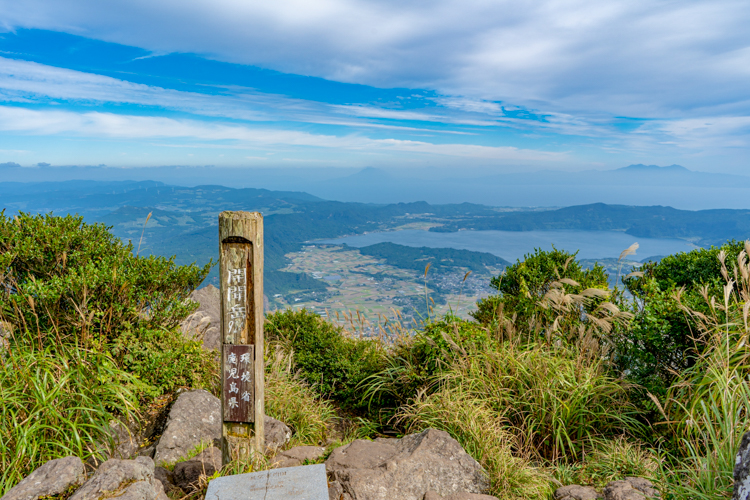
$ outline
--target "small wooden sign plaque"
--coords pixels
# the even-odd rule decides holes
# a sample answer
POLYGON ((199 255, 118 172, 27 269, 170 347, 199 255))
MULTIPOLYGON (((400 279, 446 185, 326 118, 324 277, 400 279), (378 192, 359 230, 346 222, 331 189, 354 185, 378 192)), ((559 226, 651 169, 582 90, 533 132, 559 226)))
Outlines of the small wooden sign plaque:
POLYGON ((255 378, 254 345, 224 344, 223 349, 223 394, 224 422, 230 422, 246 423, 255 421, 255 378))

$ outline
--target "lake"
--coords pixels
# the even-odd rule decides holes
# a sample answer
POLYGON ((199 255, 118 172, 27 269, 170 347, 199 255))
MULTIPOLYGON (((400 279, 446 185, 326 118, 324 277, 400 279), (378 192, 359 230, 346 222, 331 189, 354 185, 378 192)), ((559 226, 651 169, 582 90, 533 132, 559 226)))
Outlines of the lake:
POLYGON ((313 243, 344 244, 357 248, 383 242, 387 242, 414 247, 451 248, 491 253, 513 263, 536 248, 551 250, 553 245, 559 249, 571 252, 579 250, 578 259, 595 259, 618 258, 621 252, 637 241, 640 245, 636 254, 627 259, 640 260, 655 256, 662 256, 684 251, 689 251, 698 247, 684 240, 635 237, 622 232, 608 231, 479 231, 462 231, 450 233, 429 232, 422 230, 402 230, 400 231, 372 233, 327 240, 318 240, 313 243))

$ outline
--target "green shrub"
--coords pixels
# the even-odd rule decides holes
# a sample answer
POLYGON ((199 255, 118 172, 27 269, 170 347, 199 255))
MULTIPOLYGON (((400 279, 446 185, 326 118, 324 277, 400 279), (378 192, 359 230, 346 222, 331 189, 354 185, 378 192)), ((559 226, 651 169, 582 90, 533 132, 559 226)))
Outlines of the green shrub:
MULTIPOLYGON (((695 321, 688 316, 674 297, 679 290, 683 306, 707 315, 711 308, 704 298, 704 293, 720 297, 725 280, 722 275, 722 265, 718 259, 719 251, 726 253, 726 261, 731 269, 742 249, 742 243, 732 241, 719 248, 699 249, 667 256, 657 263, 649 262, 642 267, 643 277, 626 281, 626 286, 635 298, 635 317, 629 328, 618 332, 615 361, 619 370, 627 374, 628 378, 644 389, 639 392, 649 392, 661 399, 665 398, 668 388, 680 374, 694 365, 705 347, 707 339, 698 329, 695 321)), ((642 394, 639 398, 655 417, 658 408, 642 394)))
POLYGON ((171 258, 135 256, 132 245, 124 245, 110 233, 105 225, 84 223, 81 216, 21 215, 11 218, 0 212, 0 318, 12 331, 12 344, 20 349, 28 349, 33 345, 38 353, 47 348, 58 349, 68 346, 109 354, 121 369, 125 369, 149 385, 142 385, 143 395, 153 396, 183 386, 211 388, 216 364, 196 343, 185 338, 179 331, 179 324, 196 306, 185 298, 206 276, 211 266, 177 266, 171 258))
POLYGON ((375 406, 381 413, 380 417, 387 418, 396 410, 397 406, 406 404, 420 392, 428 392, 434 388, 436 378, 451 367, 452 361, 457 354, 495 348, 487 329, 479 324, 447 314, 444 318, 431 320, 424 324, 423 329, 415 332, 411 335, 398 338, 386 360, 387 367, 362 382, 364 397, 371 408, 375 406))
POLYGON ((133 255, 133 244, 123 245, 104 225, 83 223, 83 217, 21 214, 13 218, 6 217, 3 210, 0 214, 0 304, 0 318, 14 326, 15 341, 34 341, 38 345, 65 344, 100 350, 116 339, 123 331, 174 329, 196 306, 184 299, 204 280, 211 266, 176 266, 173 258, 153 257, 144 258, 133 255))
POLYGON ((536 249, 534 253, 525 255, 523 259, 506 268, 502 275, 492 278, 491 287, 498 291, 498 295, 479 300, 477 304, 478 309, 471 315, 482 324, 489 325, 500 323, 509 318, 517 325, 530 325, 522 330, 530 336, 527 340, 533 342, 540 340, 536 336, 541 334, 549 339, 549 332, 538 325, 551 325, 556 322, 580 323, 582 318, 581 311, 590 312, 596 309, 605 293, 598 297, 591 295, 592 300, 580 303, 581 308, 570 308, 562 317, 558 311, 540 306, 540 302, 555 286, 566 296, 580 296, 586 289, 597 289, 608 292, 608 277, 603 267, 597 265, 591 269, 583 269, 574 254, 553 248, 552 252, 536 249))
POLYGON ((664 470, 664 477, 670 484, 667 498, 716 500, 730 497, 732 492, 735 455, 743 435, 750 426, 750 356, 748 316, 750 309, 750 265, 746 252, 750 247, 747 243, 737 258, 737 275, 726 273, 728 279, 718 294, 706 293, 704 306, 708 309, 706 314, 684 303, 678 294, 675 298, 691 321, 696 325, 696 336, 702 339, 705 346, 693 365, 678 375, 659 407, 665 421, 662 425, 670 453, 671 467, 664 470))
POLYGON ((290 309, 285 311, 269 314, 266 319, 265 332, 269 342, 278 341, 289 347, 293 354, 293 369, 300 372, 301 377, 320 395, 333 399, 347 410, 363 410, 367 407, 362 401, 359 385, 364 379, 383 368, 384 352, 381 345, 376 340, 363 340, 351 338, 345 335, 344 330, 324 320, 314 313, 306 310, 294 311, 290 309))
POLYGON ((472 351, 454 361, 450 369, 440 377, 441 391, 458 391, 475 399, 505 418, 531 453, 550 461, 561 459, 570 460, 581 458, 597 439, 638 429, 635 409, 627 399, 627 385, 609 375, 601 358, 582 354, 571 348, 552 349, 537 345, 522 347, 506 342, 494 350, 472 351))
POLYGON ((81 217, 20 214, 12 219, 0 211, 0 329, 5 332, 0 341, 0 489, 7 490, 36 467, 49 460, 73 454, 85 460, 93 456, 103 458, 95 443, 107 444, 107 426, 112 417, 137 418, 138 404, 181 386, 212 388, 215 384, 216 363, 197 343, 181 336, 179 323, 196 307, 185 298, 205 277, 210 267, 177 266, 172 259, 133 256, 133 245, 123 245, 102 224, 85 224, 81 217))
POLYGON ((203 388, 216 395, 220 393, 218 366, 214 359, 214 353, 204 350, 201 341, 187 339, 178 329, 148 329, 143 327, 138 330, 126 330, 113 340, 110 350, 113 357, 123 369, 135 374, 148 385, 148 396, 153 397, 171 393, 182 387, 187 387, 195 389, 203 388))

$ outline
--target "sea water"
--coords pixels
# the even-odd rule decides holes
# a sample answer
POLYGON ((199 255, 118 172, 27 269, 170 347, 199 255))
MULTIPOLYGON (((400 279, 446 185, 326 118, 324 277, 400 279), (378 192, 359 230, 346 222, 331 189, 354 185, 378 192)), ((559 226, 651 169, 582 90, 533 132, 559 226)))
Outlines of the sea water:
POLYGON ((370 233, 326 240, 318 240, 313 243, 344 244, 357 248, 385 242, 414 247, 448 248, 463 249, 494 254, 512 263, 537 249, 551 250, 553 245, 558 249, 567 251, 572 253, 578 251, 577 259, 595 259, 618 258, 623 250, 637 242, 639 246, 636 255, 629 255, 627 259, 638 260, 692 250, 698 247, 684 240, 637 237, 622 232, 610 231, 591 231, 571 230, 549 231, 462 231, 447 233, 418 230, 402 230, 398 231, 370 233))

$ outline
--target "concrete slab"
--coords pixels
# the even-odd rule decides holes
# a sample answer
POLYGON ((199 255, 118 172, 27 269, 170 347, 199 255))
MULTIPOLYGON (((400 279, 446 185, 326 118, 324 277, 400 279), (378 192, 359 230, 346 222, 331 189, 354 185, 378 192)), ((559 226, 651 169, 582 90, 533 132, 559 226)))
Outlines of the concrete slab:
POLYGON ((205 500, 329 500, 325 464, 314 465, 275 469, 253 473, 222 477, 213 480, 209 483, 205 500))

